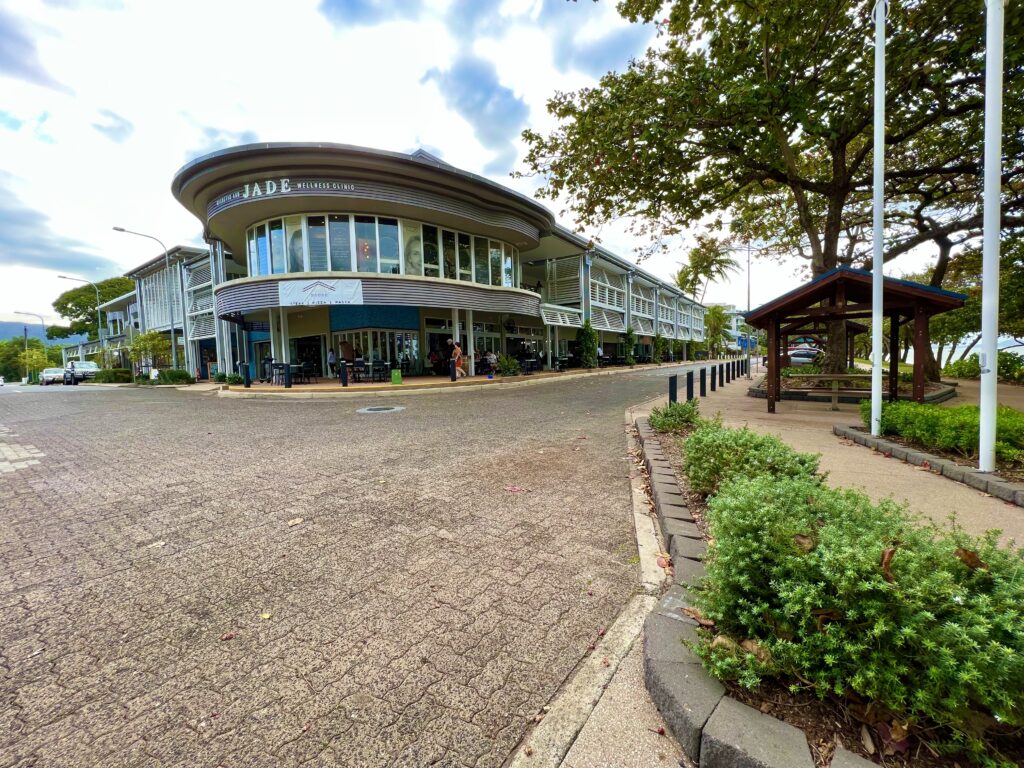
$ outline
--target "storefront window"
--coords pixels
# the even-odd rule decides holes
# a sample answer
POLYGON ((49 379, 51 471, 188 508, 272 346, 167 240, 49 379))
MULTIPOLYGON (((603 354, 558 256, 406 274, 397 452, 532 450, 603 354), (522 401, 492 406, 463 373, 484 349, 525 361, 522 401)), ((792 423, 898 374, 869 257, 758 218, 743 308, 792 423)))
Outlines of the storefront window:
POLYGON ((440 257, 438 243, 438 231, 436 227, 427 225, 423 225, 423 251, 424 275, 430 277, 440 277, 440 257))
POLYGON ((285 245, 284 228, 282 220, 274 220, 269 223, 270 240, 271 260, 272 273, 276 274, 280 274, 285 272, 285 245))
POLYGON ((293 273, 306 271, 304 265, 302 217, 298 216, 292 216, 284 219, 286 233, 288 245, 288 272, 293 273))
POLYGON ((399 257, 400 259, 398 222, 396 219, 378 218, 380 266, 380 273, 400 274, 399 257))
POLYGON ((444 265, 443 277, 454 280, 457 279, 456 258, 456 236, 454 232, 447 230, 442 230, 442 249, 444 265))
POLYGON ((503 259, 502 244, 495 241, 490 241, 490 285, 500 286, 502 282, 503 259))
POLYGON ((267 229, 266 225, 261 224, 256 229, 256 237, 258 261, 258 274, 263 275, 270 274, 269 249, 268 242, 267 229))
POLYGON ((308 216, 307 221, 307 230, 309 246, 310 271, 328 271, 328 260, 326 232, 326 216, 308 216))
POLYGON ((422 237, 420 224, 403 221, 402 226, 404 242, 405 275, 423 275, 422 237))
POLYGON ((459 232, 458 237, 458 245, 459 279, 465 281, 472 281, 472 262, 471 243, 470 236, 459 232))
POLYGON ((513 256, 513 250, 511 246, 506 244, 504 247, 504 255, 502 279, 504 287, 515 287, 515 274, 513 256))
POLYGON ((358 272, 377 272, 377 237, 375 216, 355 216, 356 263, 358 272))
POLYGON ((248 252, 247 257, 249 275, 252 276, 259 274, 259 270, 257 254, 258 254, 256 243, 256 228, 251 228, 247 234, 247 248, 248 252))
POLYGON ((347 215, 332 214, 327 217, 329 230, 331 270, 348 272, 352 271, 351 241, 349 219, 347 215))
POLYGON ((476 268, 475 282, 482 284, 490 284, 489 274, 488 245, 486 238, 474 238, 475 262, 475 270, 476 268))

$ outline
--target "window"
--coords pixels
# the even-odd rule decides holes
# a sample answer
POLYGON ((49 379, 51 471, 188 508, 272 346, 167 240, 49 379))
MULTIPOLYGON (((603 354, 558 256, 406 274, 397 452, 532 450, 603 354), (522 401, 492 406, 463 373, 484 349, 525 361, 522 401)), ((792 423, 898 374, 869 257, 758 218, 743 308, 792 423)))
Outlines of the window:
POLYGON ((482 284, 490 284, 489 274, 488 245, 486 238, 474 238, 475 258, 475 269, 476 269, 475 282, 482 284))
POLYGON ((269 223, 271 260, 271 271, 275 274, 285 273, 285 244, 284 229, 282 219, 274 220, 269 223))
POLYGON ((355 225, 356 259, 358 272, 377 272, 377 238, 375 217, 369 216, 355 216, 355 225))
POLYGON ((400 260, 398 220, 389 218, 380 218, 378 220, 380 273, 400 274, 400 260))
POLYGON ((325 271, 329 270, 327 249, 326 216, 309 216, 307 220, 307 229, 309 248, 310 271, 325 271))
POLYGON ((402 229, 404 245, 405 275, 423 275, 423 258, 421 224, 402 221, 402 229))
POLYGON ((254 227, 248 231, 248 263, 249 275, 252 276, 259 274, 259 269, 258 254, 256 236, 257 228, 254 227))
POLYGON ((447 230, 442 230, 442 248, 444 269, 442 277, 449 279, 457 279, 456 258, 456 236, 454 232, 447 230))
POLYGON ((503 252, 501 242, 490 241, 490 284, 497 286, 502 285, 503 252))
POLYGON ((424 275, 431 277, 440 277, 440 257, 438 245, 438 230, 435 226, 423 225, 423 251, 424 275))
POLYGON ((465 281, 472 281, 472 257, 470 236, 459 232, 458 240, 459 279, 465 281))
POLYGON ((349 224, 349 217, 345 215, 331 214, 328 218, 330 245, 331 270, 348 272, 352 271, 351 240, 349 224))
POLYGON ((502 278, 502 284, 506 287, 515 287, 515 272, 513 258, 513 251, 512 247, 506 244, 504 247, 504 254, 502 278))
POLYGON ((288 248, 288 272, 293 273, 305 271, 302 222, 302 216, 292 216, 284 219, 288 248))

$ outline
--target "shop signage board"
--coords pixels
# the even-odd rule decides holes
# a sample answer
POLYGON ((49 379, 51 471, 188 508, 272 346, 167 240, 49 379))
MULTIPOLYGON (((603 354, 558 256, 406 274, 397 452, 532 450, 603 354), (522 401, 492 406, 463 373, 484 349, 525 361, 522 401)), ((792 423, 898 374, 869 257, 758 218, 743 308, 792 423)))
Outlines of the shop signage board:
POLYGON ((363 305, 363 288, 362 281, 357 279, 311 279, 309 280, 283 280, 278 283, 279 299, 279 306, 363 305))

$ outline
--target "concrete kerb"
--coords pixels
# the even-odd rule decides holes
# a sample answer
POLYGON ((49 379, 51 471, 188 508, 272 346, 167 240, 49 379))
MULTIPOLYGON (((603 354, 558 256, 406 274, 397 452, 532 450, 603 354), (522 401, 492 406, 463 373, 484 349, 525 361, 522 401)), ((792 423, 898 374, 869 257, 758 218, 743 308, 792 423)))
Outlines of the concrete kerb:
MULTIPOLYGON (((697 638, 697 623, 683 610, 692 605, 689 589, 704 577, 703 561, 707 547, 686 507, 685 498, 677 481, 673 479, 673 491, 668 490, 668 481, 651 484, 663 541, 667 541, 672 558, 675 585, 659 600, 653 613, 646 619, 644 651, 645 681, 650 695, 687 756, 703 768, 813 768, 814 762, 806 737, 801 730, 739 702, 727 695, 725 688, 706 671, 689 648, 697 638), (670 498, 682 499, 681 503, 664 501, 670 498)), ((657 441, 645 418, 637 418, 636 426, 643 451, 654 450, 657 441)), ((835 763, 852 768, 854 763, 835 763)))
POLYGON ((951 460, 907 447, 894 442, 872 436, 856 426, 833 425, 833 433, 837 436, 848 439, 858 444, 886 454, 916 466, 927 467, 933 472, 1010 503, 1024 507, 1024 484, 1014 483, 1002 479, 991 474, 960 465, 951 460))

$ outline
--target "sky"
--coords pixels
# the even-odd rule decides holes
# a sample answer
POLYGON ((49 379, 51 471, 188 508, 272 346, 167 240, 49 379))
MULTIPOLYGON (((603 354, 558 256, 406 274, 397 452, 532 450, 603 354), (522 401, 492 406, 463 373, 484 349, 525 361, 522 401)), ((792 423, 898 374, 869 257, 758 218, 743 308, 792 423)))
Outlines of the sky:
MULTIPOLYGON (((175 171, 193 158, 224 147, 259 141, 323 141, 410 152, 421 146, 455 166, 533 195, 538 180, 509 178, 512 171, 524 171, 522 129, 549 131, 555 126, 544 105, 552 93, 593 86, 607 70, 623 70, 656 39, 653 27, 629 24, 616 14, 613 2, 549 0, 0 0, 0 320, 22 320, 17 311, 37 312, 58 323, 52 300, 75 284, 59 278, 60 273, 93 281, 116 275, 161 253, 155 243, 111 230, 116 226, 152 234, 167 244, 202 245, 201 224, 174 200, 168 188, 175 171)), ((795 284, 795 268, 755 260, 751 275, 754 307, 795 284)), ((629 236, 625 221, 586 231, 564 215, 560 222, 628 258, 646 243, 629 236)), ((727 283, 710 286, 705 301, 746 305, 746 266, 727 283)), ((662 278, 672 279, 693 233, 687 233, 672 252, 647 259, 642 266, 662 278)), ((560 204, 542 201, 558 213, 560 204)))

